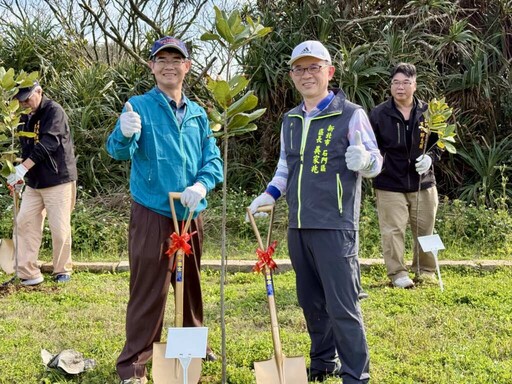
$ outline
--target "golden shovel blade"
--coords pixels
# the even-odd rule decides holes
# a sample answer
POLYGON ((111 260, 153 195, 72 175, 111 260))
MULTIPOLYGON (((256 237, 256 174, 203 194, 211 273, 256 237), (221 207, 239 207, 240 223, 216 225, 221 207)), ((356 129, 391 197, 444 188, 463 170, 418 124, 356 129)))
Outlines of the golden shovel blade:
POLYGON ((256 381, 257 384, 306 384, 308 383, 306 366, 304 357, 300 356, 296 357, 287 357, 283 356, 283 380, 281 380, 278 368, 278 364, 275 357, 269 360, 257 362, 254 362, 256 381))
POLYGON ((12 239, 0 239, 0 267, 5 273, 10 274, 14 273, 15 271, 14 267, 15 261, 14 259, 15 255, 14 243, 12 239))
MULTIPOLYGON (((152 376, 154 384, 184 384, 184 375, 183 368, 179 360, 175 358, 165 358, 166 344, 168 343, 160 342, 158 343, 153 343, 152 372, 152 376)), ((201 376, 202 362, 202 358, 192 358, 187 372, 188 374, 188 384, 197 384, 199 381, 201 376)))

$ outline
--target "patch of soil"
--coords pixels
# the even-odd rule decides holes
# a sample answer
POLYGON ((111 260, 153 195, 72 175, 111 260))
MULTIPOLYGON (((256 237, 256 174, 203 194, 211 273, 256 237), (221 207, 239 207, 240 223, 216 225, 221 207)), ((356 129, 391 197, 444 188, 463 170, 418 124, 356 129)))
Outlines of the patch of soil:
POLYGON ((40 292, 51 293, 59 290, 59 287, 55 286, 50 286, 42 284, 34 286, 24 286, 17 282, 7 282, 0 285, 0 298, 2 298, 14 294, 19 291, 22 292, 22 291, 29 292, 35 291, 40 292))

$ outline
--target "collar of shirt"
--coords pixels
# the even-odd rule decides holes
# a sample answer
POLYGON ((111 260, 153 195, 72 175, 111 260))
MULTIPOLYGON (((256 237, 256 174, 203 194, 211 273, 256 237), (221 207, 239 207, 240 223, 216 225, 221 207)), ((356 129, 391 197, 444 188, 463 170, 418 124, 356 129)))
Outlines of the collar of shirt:
POLYGON ((164 96, 169 103, 173 109, 178 110, 184 107, 188 102, 188 100, 186 96, 182 93, 181 101, 179 105, 177 105, 176 101, 169 96, 161 90, 157 87, 159 86, 155 86, 155 89, 164 96))
POLYGON ((306 117, 310 118, 315 116, 317 115, 325 109, 331 103, 335 96, 333 91, 329 91, 328 95, 318 103, 316 107, 315 107, 308 113, 305 108, 305 107, 304 103, 302 108, 304 112, 306 117))

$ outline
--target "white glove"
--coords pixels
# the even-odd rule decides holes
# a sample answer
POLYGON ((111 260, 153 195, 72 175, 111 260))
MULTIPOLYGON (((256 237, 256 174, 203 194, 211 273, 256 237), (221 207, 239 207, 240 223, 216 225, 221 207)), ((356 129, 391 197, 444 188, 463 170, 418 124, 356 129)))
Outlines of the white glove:
POLYGON ((370 163, 371 159, 371 155, 362 144, 361 135, 360 131, 355 131, 355 144, 348 146, 345 157, 347 168, 355 172, 362 170, 368 167, 370 163))
POLYGON ((206 188, 200 182, 196 182, 194 185, 186 188, 181 195, 180 201, 184 206, 189 208, 191 211, 195 211, 199 203, 206 195, 206 188))
MULTIPOLYGON (((266 217, 269 215, 265 212, 257 212, 257 209, 262 206, 270 205, 274 205, 275 203, 275 199, 269 194, 265 192, 255 198, 251 203, 249 207, 250 212, 252 213, 255 218, 262 217, 266 217)), ((249 222, 249 218, 247 214, 246 213, 245 220, 247 222, 249 222)))
POLYGON ((12 186, 16 185, 17 184, 23 184, 24 182, 24 177, 28 170, 22 163, 14 167, 15 172, 11 173, 7 178, 7 183, 12 186))
POLYGON ((123 135, 127 138, 131 138, 135 134, 140 133, 142 128, 141 123, 140 115, 138 113, 134 112, 132 107, 130 103, 126 101, 125 106, 126 112, 122 113, 120 117, 120 128, 123 135))
POLYGON ((427 172, 431 166, 432 164, 432 158, 428 155, 420 155, 416 160, 416 165, 415 163, 416 171, 417 171, 419 175, 421 175, 427 172))

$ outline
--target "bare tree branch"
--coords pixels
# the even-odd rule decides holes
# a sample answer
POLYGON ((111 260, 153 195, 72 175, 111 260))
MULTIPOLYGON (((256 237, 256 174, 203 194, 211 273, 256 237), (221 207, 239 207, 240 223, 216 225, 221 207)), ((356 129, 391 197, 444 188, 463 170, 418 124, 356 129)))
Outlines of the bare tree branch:
POLYGON ((164 36, 164 33, 161 28, 142 12, 134 1, 135 0, 129 0, 131 8, 139 18, 147 24, 154 30, 157 32, 160 37, 164 36))
MULTIPOLYGON (((118 44, 123 47, 126 52, 136 60, 143 65, 147 65, 146 61, 135 52, 132 48, 127 45, 119 34, 117 30, 112 27, 109 28, 114 34, 110 33, 108 29, 106 28, 105 24, 101 22, 100 17, 88 4, 84 2, 80 2, 79 6, 91 14, 96 21, 98 25, 105 35, 118 44)), ((105 17, 108 19, 108 16, 105 17)))

